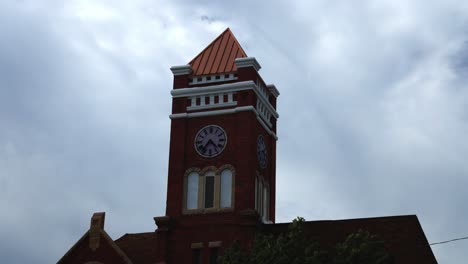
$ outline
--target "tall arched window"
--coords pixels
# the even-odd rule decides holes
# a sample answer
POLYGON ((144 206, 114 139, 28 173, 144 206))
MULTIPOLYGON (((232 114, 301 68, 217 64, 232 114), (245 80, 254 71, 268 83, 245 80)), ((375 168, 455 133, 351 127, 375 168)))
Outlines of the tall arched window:
POLYGON ((204 196, 204 208, 211 208, 215 207, 215 201, 214 203, 215 197, 215 175, 214 171, 209 171, 205 173, 204 178, 205 176, 204 196))
POLYGON ((262 176, 258 175, 257 175, 255 179, 255 207, 262 220, 265 222, 269 222, 269 217, 270 211, 269 213, 270 201, 270 190, 269 185, 262 176))
POLYGON ((216 168, 212 166, 200 170, 199 168, 192 168, 186 171, 185 181, 185 205, 182 212, 191 214, 193 213, 214 212, 233 208, 234 200, 234 193, 233 188, 234 184, 235 172, 234 168, 230 165, 224 165, 219 168, 216 168))
POLYGON ((186 203, 187 209, 197 209, 198 207, 198 203, 199 183, 199 174, 196 172, 191 172, 187 177, 187 199, 186 203))
POLYGON ((221 173, 221 184, 220 203, 220 207, 223 208, 230 208, 232 205, 232 189, 233 185, 232 176, 232 171, 229 169, 224 169, 221 173))

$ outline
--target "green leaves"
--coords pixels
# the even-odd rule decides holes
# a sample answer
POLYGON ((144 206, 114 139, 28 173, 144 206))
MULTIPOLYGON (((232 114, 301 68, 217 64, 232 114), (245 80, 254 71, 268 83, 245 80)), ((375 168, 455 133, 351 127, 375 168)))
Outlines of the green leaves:
POLYGON ((384 242, 376 236, 371 234, 367 231, 359 230, 359 231, 348 236, 346 240, 342 243, 339 243, 336 247, 336 254, 334 260, 334 264, 388 264, 392 263, 391 258, 385 249, 384 242))
POLYGON ((320 246, 305 235, 303 228, 305 220, 301 217, 297 217, 289 226, 287 231, 277 236, 270 234, 258 234, 254 243, 250 251, 242 250, 237 241, 232 244, 232 246, 226 249, 222 258, 221 264, 328 264, 392 264, 391 258, 387 252, 383 242, 377 236, 373 235, 366 231, 360 230, 348 236, 343 243, 338 243, 332 252, 327 252, 320 249, 320 246))

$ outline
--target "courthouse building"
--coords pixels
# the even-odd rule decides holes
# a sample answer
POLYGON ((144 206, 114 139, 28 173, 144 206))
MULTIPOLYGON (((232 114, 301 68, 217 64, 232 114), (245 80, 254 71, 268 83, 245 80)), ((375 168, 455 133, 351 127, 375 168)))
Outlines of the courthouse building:
MULTIPOLYGON (((287 223, 275 224, 277 121, 279 117, 277 110, 278 89, 264 80, 259 73, 261 67, 255 57, 248 57, 229 28, 227 29, 186 65, 172 67, 173 78, 171 125, 168 175, 166 215, 153 218, 158 229, 146 233, 126 234, 114 241, 104 230, 105 213, 96 213, 92 216, 89 230, 82 236, 58 262, 70 264, 122 264, 193 263, 214 264, 233 241, 238 241, 242 247, 251 246, 257 232, 277 233, 286 229, 287 223)), ((327 221, 308 221, 304 223, 305 234, 325 247, 336 244, 361 228, 381 237, 385 241, 385 245, 396 264, 437 263, 416 215, 397 216, 327 221)))

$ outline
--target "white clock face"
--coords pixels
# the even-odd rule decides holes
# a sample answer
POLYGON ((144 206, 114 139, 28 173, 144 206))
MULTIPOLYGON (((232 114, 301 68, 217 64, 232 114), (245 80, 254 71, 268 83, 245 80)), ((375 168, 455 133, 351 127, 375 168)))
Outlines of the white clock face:
POLYGON ((259 135, 257 139, 257 155, 260 167, 262 168, 266 168, 267 164, 267 150, 264 137, 262 136, 264 135, 259 135))
POLYGON ((199 130, 195 138, 195 148, 199 155, 210 158, 219 155, 224 149, 226 145, 227 141, 227 137, 225 131, 221 127, 214 125, 209 125, 199 130))

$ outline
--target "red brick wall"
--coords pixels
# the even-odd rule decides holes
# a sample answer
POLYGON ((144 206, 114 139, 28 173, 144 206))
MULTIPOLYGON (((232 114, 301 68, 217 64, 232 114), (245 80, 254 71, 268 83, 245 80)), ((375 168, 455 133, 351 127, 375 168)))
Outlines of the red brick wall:
MULTIPOLYGON (((171 217, 172 224, 168 236, 168 263, 190 263, 192 256, 191 244, 202 242, 204 246, 201 250, 202 263, 208 263, 210 250, 208 246, 210 241, 221 241, 222 245, 219 254, 235 240, 239 240, 242 246, 249 246, 253 241, 259 218, 253 211, 255 207, 255 178, 257 171, 270 183, 270 215, 273 222, 275 218, 275 187, 276 139, 268 133, 259 122, 254 111, 245 111, 232 114, 204 117, 172 119, 171 124, 171 132, 168 177, 167 207, 166 215, 171 217), (202 169, 208 166, 214 166, 218 168, 227 164, 232 165, 235 169, 234 207, 232 211, 225 212, 184 215, 182 211, 184 202, 184 174, 187 169, 194 167, 202 169), (211 124, 220 126, 227 132, 227 145, 221 154, 213 158, 204 158, 197 153, 194 147, 194 140, 197 133, 203 127, 211 124), (268 153, 268 166, 264 169, 260 169, 257 157, 257 137, 261 134, 265 137, 268 153), (248 216, 244 215, 247 212, 251 212, 248 216)), ((238 102, 237 106, 256 106, 257 96, 253 90, 236 92, 234 99, 238 102)), ((252 68, 240 68, 238 74, 238 81, 251 80, 255 82, 259 77, 258 73, 252 68)), ((187 98, 174 98, 172 113, 185 113, 188 102, 187 98)), ((175 88, 183 88, 179 85, 185 85, 182 77, 175 77, 175 88)), ((209 111, 214 109, 204 110, 209 111)))
POLYGON ((89 235, 79 242, 72 251, 58 262, 58 264, 81 264, 85 263, 89 261, 97 261, 102 263, 125 264, 124 260, 118 254, 111 246, 101 234, 99 247, 94 251, 89 248, 89 235))

